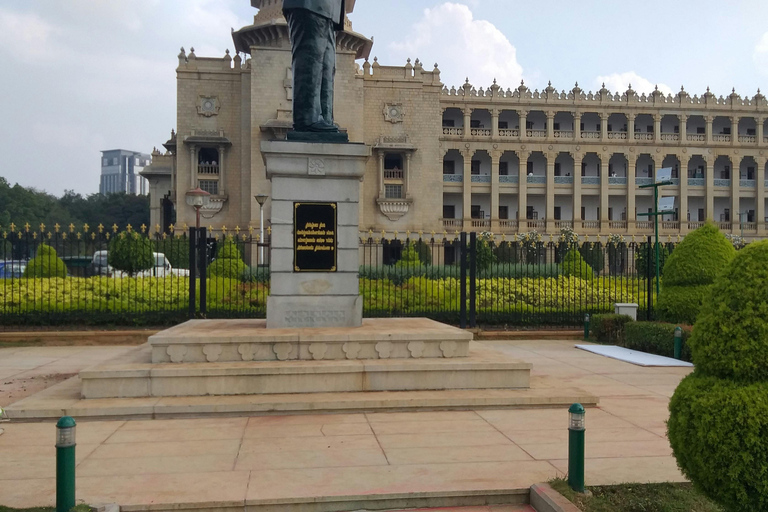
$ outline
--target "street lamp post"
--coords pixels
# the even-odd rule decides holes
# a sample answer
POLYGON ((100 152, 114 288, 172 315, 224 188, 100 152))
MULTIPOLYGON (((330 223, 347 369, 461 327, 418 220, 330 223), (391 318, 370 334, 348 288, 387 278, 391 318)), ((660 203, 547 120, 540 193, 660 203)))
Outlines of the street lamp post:
POLYGON ((260 207, 260 233, 259 256, 259 264, 262 265, 264 264, 264 226, 263 207, 269 196, 265 194, 259 194, 254 197, 258 203, 260 207))
POLYGON ((198 187, 187 192, 185 196, 186 198, 186 203, 194 208, 196 212, 196 228, 200 229, 200 211, 202 207, 208 205, 210 198, 210 193, 207 192, 198 187))

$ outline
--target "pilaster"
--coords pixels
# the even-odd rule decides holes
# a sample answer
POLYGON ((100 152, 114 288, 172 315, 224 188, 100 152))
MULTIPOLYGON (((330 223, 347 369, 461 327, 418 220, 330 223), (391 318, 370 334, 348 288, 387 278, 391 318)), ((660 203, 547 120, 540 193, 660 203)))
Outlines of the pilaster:
POLYGON ((714 116, 710 115, 705 116, 706 126, 706 142, 708 146, 712 144, 713 138, 713 128, 714 116))
POLYGON ((545 226, 545 232, 550 233, 555 233, 555 227, 554 211, 555 203, 555 195, 554 174, 556 153, 547 153, 546 156, 547 160, 546 177, 547 182, 546 191, 546 203, 545 226))
MULTIPOLYGON (((689 116, 686 114, 679 114, 679 127, 680 125, 679 131, 680 131, 679 135, 680 145, 687 145, 687 121, 689 116)), ((685 174, 687 178, 687 170, 685 174)))
POLYGON ((604 112, 600 113, 601 123, 601 138, 604 143, 608 140, 608 124, 609 114, 604 112))
POLYGON ((527 163, 530 153, 526 151, 518 151, 519 161, 518 198, 518 231, 520 232, 527 231, 527 177, 527 163))
POLYGON ((571 153, 574 161, 573 184, 573 214, 572 214, 574 230, 577 232, 582 229, 581 207, 582 203, 581 180, 581 172, 580 172, 583 156, 581 153, 571 153))
POLYGON ((661 141, 661 118, 662 118, 661 114, 655 113, 653 114, 654 126, 654 140, 658 145, 661 141))
MULTIPOLYGON (((739 233, 739 224, 742 219, 739 213, 741 212, 740 205, 740 162, 737 162, 735 158, 729 156, 731 164, 731 171, 730 175, 731 181, 731 233, 739 233)), ((732 141, 734 137, 733 130, 732 132, 732 141)))
POLYGON ((519 132, 520 140, 527 140, 527 119, 528 111, 524 110, 518 111, 520 126, 519 132))
POLYGON ((609 222, 610 220, 608 215, 609 205, 609 155, 605 154, 601 154, 600 157, 601 161, 600 178, 600 232, 605 233, 609 232, 609 222))
POLYGON ((555 111, 546 111, 547 123, 547 139, 554 139, 554 125, 555 111))
POLYGON ((635 232, 637 218, 636 211, 636 156, 632 153, 626 156, 628 164, 627 167, 627 226, 628 232, 633 233, 635 232))
MULTIPOLYGON (((714 203, 714 157, 711 155, 703 155, 706 163, 705 180, 706 180, 705 201, 706 218, 709 220, 715 221, 714 203)), ((711 124, 709 122, 707 132, 709 138, 711 133, 711 124)))
POLYGON ((500 191, 499 178, 499 164, 502 152, 495 150, 491 152, 491 193, 490 197, 491 223, 491 232, 496 233, 500 233, 499 218, 499 195, 500 191))
POLYGON ((471 225, 471 200, 472 190, 471 161, 473 153, 472 149, 466 148, 462 153, 464 162, 463 177, 463 197, 462 216, 464 225, 464 229, 468 229, 471 225))
POLYGON ((471 119, 472 109, 467 107, 467 108, 463 109, 464 121, 463 138, 466 139, 470 138, 471 132, 471 119))
POLYGON ((578 142, 581 138, 581 112, 577 110, 573 112, 574 124, 574 139, 578 142))
POLYGON ((738 145, 738 138, 739 134, 738 132, 739 120, 739 116, 730 116, 731 124, 731 145, 734 146, 738 145))
POLYGON ((499 119, 500 111, 496 107, 491 110, 492 119, 491 117, 492 137, 493 140, 497 140, 499 136, 499 119))
POLYGON ((627 122, 628 129, 627 138, 629 142, 634 141, 635 114, 633 113, 627 113, 626 115, 628 123, 627 122))
MULTIPOLYGON (((768 162, 768 157, 757 157, 756 162, 758 167, 756 171, 756 218, 758 229, 758 236, 763 237, 766 235, 766 225, 765 218, 766 214, 765 209, 765 200, 766 196, 765 181, 766 176, 765 173, 766 165, 768 162)), ((760 125, 762 127, 762 120, 760 125)))
MULTIPOLYGON (((680 161, 679 180, 680 178, 679 195, 679 211, 680 231, 684 234, 688 232, 688 168, 690 157, 685 161, 678 155, 680 161)), ((681 129, 684 123, 681 118, 681 129)))

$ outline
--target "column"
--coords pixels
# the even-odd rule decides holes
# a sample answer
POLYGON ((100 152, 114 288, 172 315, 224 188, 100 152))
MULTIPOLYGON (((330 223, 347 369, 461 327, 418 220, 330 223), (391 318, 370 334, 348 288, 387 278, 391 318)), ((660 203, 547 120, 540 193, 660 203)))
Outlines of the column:
POLYGON ((547 159, 546 178, 547 182, 546 189, 546 200, 545 229, 546 233, 554 234, 556 232, 554 215, 555 199, 554 171, 555 167, 556 153, 546 153, 545 155, 547 159))
POLYGON ((518 196, 518 232, 527 231, 526 212, 527 214, 527 163, 530 153, 526 151, 519 151, 518 154, 520 163, 519 165, 518 196))
POLYGON ((528 111, 522 110, 518 111, 520 124, 519 135, 521 140, 527 140, 527 131, 526 127, 528 111))
POLYGON ((547 139, 554 139, 554 125, 555 111, 546 111, 547 123, 547 139))
MULTIPOLYGON (((756 130, 757 138, 757 144, 761 146, 764 144, 763 137, 764 139, 764 126, 765 118, 757 116, 756 120, 757 124, 756 130)), ((761 221, 762 223, 762 218, 761 221)))
POLYGON ((661 114, 657 113, 653 114, 654 124, 654 139, 657 144, 661 141, 661 118, 662 118, 661 114))
MULTIPOLYGON (((680 181, 679 194, 679 210, 680 230, 682 234, 686 234, 688 231, 688 168, 690 157, 685 161, 680 156, 684 157, 688 154, 678 154, 678 158, 680 161, 680 166, 679 177, 680 181)), ((684 122, 681 118, 681 129, 684 122)))
POLYGON ((601 137, 604 142, 608 140, 608 124, 609 114, 604 112, 600 113, 601 123, 601 137))
POLYGON ((709 146, 712 143, 713 137, 712 138, 713 132, 713 126, 714 116, 709 115, 705 116, 706 126, 706 142, 709 146))
POLYGON ((197 188, 197 163, 196 152, 197 148, 194 145, 190 147, 190 188, 193 189, 197 188))
POLYGON ((465 108, 463 111, 464 119, 463 138, 468 139, 471 133, 471 120, 472 108, 465 108))
POLYGON ((411 161, 412 154, 410 151, 406 153, 404 175, 403 198, 406 198, 410 197, 409 192, 410 173, 411 161))
POLYGON ((226 176, 225 169, 225 159, 226 149, 223 145, 218 147, 219 161, 219 194, 224 196, 226 188, 225 177, 226 176))
MULTIPOLYGON (((682 144, 687 144, 687 121, 689 116, 686 114, 680 114, 679 117, 680 129, 679 127, 680 135, 679 133, 680 140, 682 144)), ((687 176, 687 169, 686 171, 686 178, 687 176)))
POLYGON ((491 109, 492 121, 492 139, 497 140, 499 136, 499 116, 500 112, 499 109, 495 108, 491 109))
MULTIPOLYGON (((766 195, 765 182, 766 176, 765 171, 768 161, 768 157, 755 157, 758 168, 756 170, 756 218, 758 229, 758 235, 764 237, 766 233, 765 213, 765 201, 766 195)), ((762 122, 759 126, 762 126, 762 122)))
POLYGON ((628 113, 626 114, 628 122, 627 124, 628 128, 627 139, 630 141, 634 141, 634 133, 635 121, 635 117, 634 113, 628 113))
MULTIPOLYGON (((703 157, 706 163, 705 178, 706 182, 705 199, 705 204, 706 218, 716 222, 720 220, 715 218, 714 203, 714 162, 715 158, 711 155, 705 154, 703 157)), ((707 134, 711 134, 711 123, 708 122, 707 134)))
POLYGON ((739 119, 738 115, 730 117, 731 121, 731 144, 734 146, 738 144, 738 140, 739 132, 738 134, 739 119))
POLYGON ((379 151, 378 156, 378 173, 379 191, 378 195, 379 199, 385 199, 384 170, 384 153, 381 151, 379 151))
MULTIPOLYGON (((581 138, 581 111, 573 111, 574 125, 574 140, 578 142, 581 138)), ((580 176, 580 174, 574 173, 574 176, 580 176)))
POLYGON ((636 210, 636 157, 632 152, 628 155, 624 155, 627 159, 627 225, 628 233, 636 233, 636 219, 637 221, 636 210))
POLYGON ((471 202, 472 190, 471 161, 473 153, 472 149, 465 149, 462 153, 464 161, 463 190, 463 205, 462 209, 463 227, 465 230, 471 228, 471 202))
MULTIPOLYGON (((740 210, 740 163, 734 159, 731 159, 731 171, 730 175, 731 179, 731 233, 739 233, 739 224, 743 218, 739 216, 740 210)), ((732 141, 734 137, 733 130, 732 132, 732 141)))
POLYGON ((581 173, 580 171, 583 158, 583 154, 579 153, 571 153, 574 161, 573 184, 573 228, 577 233, 582 229, 581 208, 582 203, 581 180, 581 173))
POLYGON ((499 218, 499 206, 500 202, 499 197, 499 163, 501 155, 501 151, 491 151, 491 192, 490 199, 491 221, 491 232, 496 233, 500 233, 499 218))
POLYGON ((610 232, 608 211, 609 207, 609 167, 610 155, 606 154, 601 154, 600 157, 601 161, 600 178, 600 231, 602 233, 606 233, 610 232))

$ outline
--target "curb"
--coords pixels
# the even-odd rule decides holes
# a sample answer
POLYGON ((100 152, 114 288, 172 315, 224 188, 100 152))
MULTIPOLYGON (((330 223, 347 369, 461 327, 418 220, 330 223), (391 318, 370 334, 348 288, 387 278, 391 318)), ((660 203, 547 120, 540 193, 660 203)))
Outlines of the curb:
POLYGON ((94 331, 32 331, 0 332, 0 349, 4 343, 24 343, 33 346, 93 346, 140 345, 146 343, 149 336, 156 334, 159 330, 137 330, 103 331, 96 330, 94 331))
POLYGON ((579 508, 577 507, 563 496, 552 488, 549 484, 543 483, 541 484, 534 484, 530 489, 530 505, 538 512, 580 512, 579 508))

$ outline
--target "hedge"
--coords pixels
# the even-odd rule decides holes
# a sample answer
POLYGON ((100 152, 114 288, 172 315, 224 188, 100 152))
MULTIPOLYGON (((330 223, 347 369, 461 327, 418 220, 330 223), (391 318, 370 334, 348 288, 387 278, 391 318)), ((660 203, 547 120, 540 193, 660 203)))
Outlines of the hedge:
MULTIPOLYGON (((676 325, 672 324, 656 322, 630 322, 624 326, 624 338, 622 346, 630 349, 668 357, 674 357, 674 336, 676 325)), ((691 362, 691 351, 688 340, 691 336, 691 329, 687 326, 682 326, 683 344, 681 354, 681 360, 691 362)))
MULTIPOLYGON (((421 265, 417 266, 372 266, 364 265, 359 268, 359 274, 360 279, 379 280, 388 280, 397 285, 401 285, 413 277, 424 277, 432 280, 451 278, 460 279, 460 266, 456 265, 440 266, 436 265, 430 266, 421 265)), ((477 276, 482 279, 505 278, 509 279, 530 278, 557 278, 561 273, 560 266, 550 264, 546 265, 524 264, 495 264, 483 271, 478 271, 477 276)))
POLYGON ((632 319, 629 315, 606 314, 596 314, 591 316, 590 323, 591 336, 599 343, 621 345, 624 343, 626 326, 633 323, 632 319))
POLYGON ((55 249, 45 244, 42 244, 38 247, 36 255, 33 259, 29 261, 23 275, 26 278, 65 278, 67 275, 67 268, 65 263, 59 258, 55 249))

